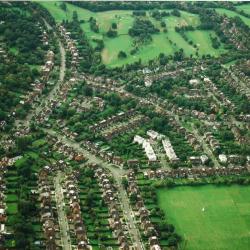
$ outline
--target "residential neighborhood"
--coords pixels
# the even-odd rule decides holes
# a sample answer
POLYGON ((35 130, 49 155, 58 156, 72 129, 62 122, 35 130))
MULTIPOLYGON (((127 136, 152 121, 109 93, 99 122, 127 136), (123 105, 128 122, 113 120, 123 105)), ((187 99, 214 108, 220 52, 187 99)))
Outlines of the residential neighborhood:
POLYGON ((48 2, 2 1, 0 5, 0 222, 0 250, 143 250, 212 249, 249 250, 249 238, 250 176, 250 62, 249 45, 250 5, 246 2, 156 2, 100 1, 48 2))

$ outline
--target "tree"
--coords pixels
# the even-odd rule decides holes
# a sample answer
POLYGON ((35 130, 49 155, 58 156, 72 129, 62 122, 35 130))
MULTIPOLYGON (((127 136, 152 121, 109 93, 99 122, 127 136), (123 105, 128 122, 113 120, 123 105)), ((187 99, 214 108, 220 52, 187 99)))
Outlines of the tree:
POLYGON ((177 17, 180 17, 181 15, 180 11, 176 9, 175 9, 170 13, 173 15, 177 17))
POLYGON ((92 17, 90 17, 89 21, 90 25, 90 29, 95 32, 98 33, 99 31, 99 29, 96 19, 92 17))
POLYGON ((165 122, 163 118, 155 117, 152 119, 153 126, 156 130, 157 131, 162 131, 165 125, 165 122))
POLYGON ((65 11, 67 11, 67 6, 65 2, 63 2, 60 4, 60 8, 65 11))
POLYGON ((117 35, 117 31, 115 30, 109 29, 107 33, 106 33, 108 37, 116 37, 117 35))
POLYGON ((83 92, 85 96, 89 96, 89 97, 93 96, 93 89, 90 87, 85 85, 83 88, 83 92))
POLYGON ((170 236, 168 240, 169 246, 176 246, 178 242, 178 239, 177 238, 174 234, 170 236))
POLYGON ((31 249, 30 246, 30 244, 29 237, 26 236, 34 235, 34 231, 32 225, 32 224, 27 222, 24 217, 18 216, 10 218, 12 219, 10 223, 13 225, 14 235, 16 243, 16 249, 21 250, 26 250, 31 249))
POLYGON ((78 22, 78 15, 76 11, 73 11, 72 18, 74 22, 78 22))
POLYGON ((111 106, 115 107, 119 107, 121 104, 121 98, 118 94, 114 93, 110 93, 112 94, 108 94, 106 97, 106 98, 109 102, 111 106))
POLYGON ((128 182, 127 178, 122 178, 122 183, 125 188, 125 190, 128 186, 128 182))
POLYGON ((23 200, 21 200, 18 205, 18 209, 22 215, 22 216, 27 217, 36 212, 36 207, 35 203, 30 200, 29 201, 23 200))
POLYGON ((0 121, 3 120, 5 120, 7 116, 5 112, 1 110, 0 111, 0 121))
POLYGON ((127 57, 127 54, 123 51, 119 51, 118 56, 119 59, 123 59, 127 57))
POLYGON ((137 198, 137 195, 134 193, 133 192, 130 196, 131 203, 132 202, 136 202, 137 198))
POLYGON ((117 24, 116 23, 112 23, 112 27, 111 25, 112 29, 117 29, 117 24))
POLYGON ((32 172, 32 168, 31 170, 32 164, 33 163, 31 158, 28 158, 26 159, 20 163, 18 165, 18 171, 17 169, 18 175, 19 175, 23 177, 24 178, 30 179, 32 172))
POLYGON ((87 195, 86 200, 86 204, 88 207, 92 207, 94 205, 94 201, 96 198, 96 194, 92 191, 90 191, 87 195))
POLYGON ((30 136, 21 136, 23 137, 19 137, 16 139, 16 143, 19 150, 23 151, 27 149, 29 145, 30 146, 32 142, 32 137, 30 136))
POLYGON ((163 21, 161 21, 161 27, 164 28, 166 27, 166 23, 163 21))

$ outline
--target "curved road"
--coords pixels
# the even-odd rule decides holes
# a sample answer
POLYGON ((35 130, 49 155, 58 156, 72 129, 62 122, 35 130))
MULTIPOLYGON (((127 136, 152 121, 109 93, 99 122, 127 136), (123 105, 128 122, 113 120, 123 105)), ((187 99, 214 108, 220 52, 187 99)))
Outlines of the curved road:
MULTIPOLYGON (((57 96, 57 92, 60 88, 60 87, 64 82, 66 66, 66 54, 65 49, 62 43, 55 32, 54 33, 54 34, 57 38, 60 50, 61 60, 60 68, 59 79, 56 83, 54 87, 49 93, 47 96, 43 96, 43 95, 39 98, 43 98, 40 104, 36 105, 34 105, 34 109, 30 111, 25 120, 22 120, 16 119, 15 123, 15 127, 17 127, 20 125, 27 127, 28 127, 31 120, 33 116, 39 114, 44 108, 48 103, 51 100, 55 99, 56 94, 57 96)), ((50 25, 45 21, 45 23, 49 30, 50 29, 51 29, 50 25)))

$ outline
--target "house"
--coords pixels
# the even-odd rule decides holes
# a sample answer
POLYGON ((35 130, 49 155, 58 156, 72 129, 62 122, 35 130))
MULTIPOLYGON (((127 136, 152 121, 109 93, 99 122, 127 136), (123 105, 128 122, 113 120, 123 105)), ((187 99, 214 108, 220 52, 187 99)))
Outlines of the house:
POLYGON ((158 238, 155 236, 153 236, 149 238, 149 245, 151 246, 160 244, 159 243, 158 238))
POLYGON ((156 245, 150 246, 150 250, 161 250, 161 248, 158 244, 156 245))
POLYGON ((140 218, 144 216, 149 216, 149 212, 145 207, 141 207, 139 210, 139 214, 140 218))
POLYGON ((201 162, 203 165, 207 163, 209 159, 207 156, 208 155, 201 155, 200 158, 201 162))
POLYGON ((76 237, 77 239, 82 241, 83 240, 87 240, 86 230, 84 226, 77 226, 79 227, 75 227, 75 231, 76 237))
POLYGON ((149 130, 148 129, 147 134, 150 138, 154 140, 158 140, 162 139, 163 135, 162 135, 157 132, 153 130, 149 130))
POLYGON ((224 154, 220 154, 218 157, 220 162, 223 164, 226 164, 227 162, 227 156, 224 154))
POLYGON ((89 245, 88 245, 86 241, 80 241, 79 243, 78 241, 77 249, 80 250, 87 250, 91 249, 89 245))
POLYGON ((121 246, 120 244, 120 249, 123 250, 129 250, 130 248, 128 243, 126 242, 122 242, 121 246))
POLYGON ((127 165, 130 167, 137 166, 139 165, 139 160, 133 159, 127 161, 127 165))
POLYGON ((52 250, 56 250, 55 235, 55 226, 53 221, 51 220, 46 220, 43 225, 43 230, 45 235, 46 243, 46 249, 52 250))
POLYGON ((201 158, 197 156, 193 156, 189 157, 189 160, 191 164, 195 165, 199 165, 203 162, 201 162, 201 158))
POLYGON ((190 81, 189 79, 189 84, 193 86, 197 86, 199 84, 199 80, 197 79, 191 79, 190 81))
POLYGON ((114 156, 112 160, 113 164, 119 165, 123 166, 124 162, 122 158, 118 156, 114 156))
POLYGON ((157 159, 157 158, 153 149, 149 141, 140 136, 136 135, 134 138, 133 142, 137 142, 138 144, 142 145, 143 148, 147 156, 149 161, 156 161, 157 159))
POLYGON ((240 162, 240 158, 242 158, 238 155, 228 155, 228 159, 229 163, 238 164, 240 162))
POLYGON ((153 82, 151 78, 149 76, 145 76, 144 81, 145 88, 146 87, 150 87, 151 86, 153 82))
POLYGON ((5 209, 4 208, 0 208, 0 223, 5 223, 7 219, 7 215, 5 209))
POLYGON ((179 162, 179 158, 177 157, 173 148, 172 147, 170 140, 166 138, 167 139, 162 140, 163 147, 168 158, 169 158, 170 162, 174 162, 173 163, 179 162))

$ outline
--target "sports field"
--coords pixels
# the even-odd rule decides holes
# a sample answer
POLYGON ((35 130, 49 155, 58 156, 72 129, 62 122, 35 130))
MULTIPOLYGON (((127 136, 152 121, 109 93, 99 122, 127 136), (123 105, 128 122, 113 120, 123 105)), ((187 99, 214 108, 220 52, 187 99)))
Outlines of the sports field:
POLYGON ((184 186, 186 187, 178 187, 171 189, 159 189, 158 194, 159 204, 166 214, 167 221, 173 224, 179 234, 184 238, 180 249, 191 250, 250 250, 250 186, 238 186, 238 185, 219 187, 212 185, 205 186, 195 187, 184 186))
MULTIPOLYGON (((133 39, 128 35, 128 31, 132 26, 134 21, 134 17, 131 10, 118 10, 99 12, 92 12, 82 8, 67 3, 67 10, 65 11, 60 8, 60 2, 51 2, 41 2, 41 5, 48 9, 57 22, 61 22, 63 20, 72 20, 73 11, 77 12, 79 20, 84 20, 85 22, 81 24, 81 26, 93 47, 95 45, 94 38, 103 39, 105 47, 102 52, 102 62, 111 67, 120 66, 128 63, 132 63, 140 59, 144 63, 159 56, 160 53, 164 53, 168 55, 172 55, 178 50, 183 49, 185 55, 188 56, 192 55, 195 56, 196 49, 186 41, 183 38, 180 34, 175 31, 175 27, 179 26, 191 25, 195 27, 201 23, 198 15, 183 11, 181 11, 181 17, 172 16, 168 16, 162 19, 166 24, 168 32, 165 34, 160 26, 160 22, 153 19, 147 11, 147 17, 155 26, 161 30, 159 34, 152 35, 153 41, 140 47, 136 54, 130 55, 131 50, 134 48, 133 39), (118 36, 114 38, 107 37, 106 34, 113 22, 117 23, 117 28, 118 36), (91 29, 88 21, 90 17, 94 17, 98 23, 99 29, 99 33, 95 33, 91 29), (127 58, 123 59, 118 59, 118 54, 121 49, 127 54, 127 58)), ((225 52, 222 45, 219 49, 215 49, 212 47, 211 40, 209 36, 209 31, 199 31, 197 30, 188 34, 189 39, 193 41, 194 44, 198 44, 199 51, 199 55, 208 54, 215 56, 219 56, 220 54, 225 52)), ((171 9, 165 11, 171 11, 171 9)))

